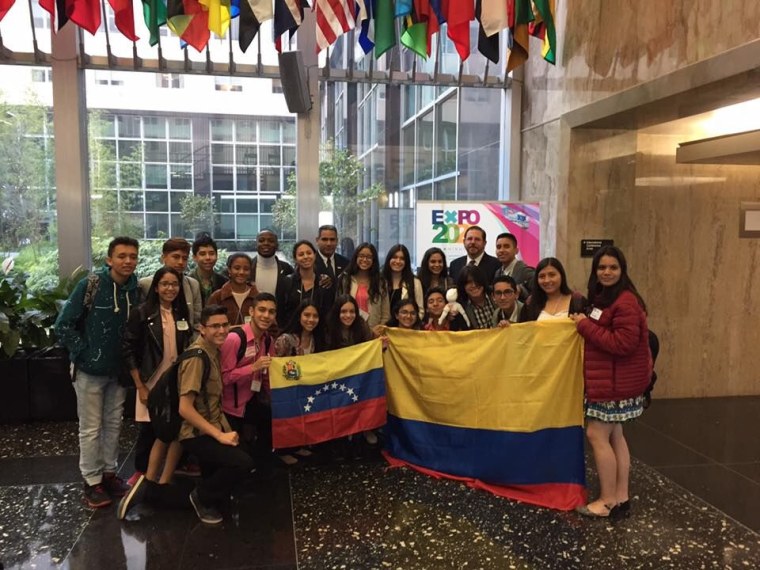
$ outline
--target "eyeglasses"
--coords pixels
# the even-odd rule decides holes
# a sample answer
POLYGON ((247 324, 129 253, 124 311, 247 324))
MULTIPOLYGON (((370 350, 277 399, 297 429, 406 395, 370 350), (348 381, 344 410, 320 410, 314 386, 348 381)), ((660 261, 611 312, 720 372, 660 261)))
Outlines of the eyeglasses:
POLYGON ((407 317, 416 315, 415 311, 409 310, 400 310, 398 313, 399 316, 403 316, 407 317))
POLYGON ((225 322, 227 323, 217 323, 206 325, 202 325, 206 328, 212 329, 213 330, 217 330, 229 328, 231 326, 229 322, 225 322))
POLYGON ((175 289, 180 287, 178 286, 180 286, 178 282, 168 282, 160 281, 162 282, 158 282, 158 286, 169 289, 169 288, 173 288, 175 289))
POLYGON ((516 294, 515 293, 515 291, 511 290, 498 290, 493 291, 493 295, 496 297, 505 297, 516 294))
POLYGON ((373 258, 373 256, 372 255, 368 255, 360 254, 362 255, 358 255, 357 258, 359 260, 370 260, 370 262, 373 258))

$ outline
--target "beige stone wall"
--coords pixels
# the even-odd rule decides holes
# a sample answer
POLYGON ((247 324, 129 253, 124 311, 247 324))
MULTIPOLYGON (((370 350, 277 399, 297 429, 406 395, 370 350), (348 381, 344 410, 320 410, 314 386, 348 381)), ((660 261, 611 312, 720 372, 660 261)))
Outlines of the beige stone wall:
POLYGON ((520 199, 542 202, 543 255, 556 255, 565 263, 572 288, 585 290, 591 262, 578 256, 581 238, 613 238, 627 255, 632 277, 649 305, 651 326, 661 338, 658 397, 691 397, 760 394, 760 256, 760 240, 738 238, 739 204, 742 200, 760 201, 760 166, 682 165, 675 163, 676 144, 688 138, 688 133, 653 134, 653 130, 569 128, 562 115, 746 44, 760 39, 760 4, 757 0, 672 2, 605 0, 559 1, 560 64, 554 68, 541 60, 537 42, 525 71, 524 85, 520 199))

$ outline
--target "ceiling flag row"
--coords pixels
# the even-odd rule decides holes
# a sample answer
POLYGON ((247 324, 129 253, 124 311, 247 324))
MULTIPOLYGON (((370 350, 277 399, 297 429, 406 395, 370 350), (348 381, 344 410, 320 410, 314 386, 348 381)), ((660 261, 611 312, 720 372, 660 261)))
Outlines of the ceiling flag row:
MULTIPOLYGON (((446 32, 463 62, 470 55, 470 25, 474 20, 478 25, 477 51, 494 63, 498 63, 503 50, 507 53, 507 71, 522 65, 529 56, 529 36, 538 37, 542 42, 541 56, 553 65, 556 61, 557 45, 555 25, 555 0, 313 0, 316 23, 317 52, 327 48, 346 32, 357 29, 360 48, 379 57, 397 44, 397 32, 400 44, 426 59, 431 53, 432 37, 446 24, 446 32), (500 46, 500 32, 505 30, 506 46, 500 46)), ((255 38, 263 22, 273 19, 275 45, 279 52, 281 48, 281 36, 287 32, 293 36, 303 21, 305 8, 309 7, 308 0, 142 0, 144 21, 148 30, 150 46, 158 43, 160 27, 167 26, 183 43, 201 51, 206 47, 212 32, 219 37, 225 37, 233 18, 239 18, 239 46, 244 53, 255 38)), ((101 0, 39 0, 40 7, 49 12, 57 30, 70 21, 94 35, 102 23, 101 0)), ((137 41, 132 4, 132 0, 107 0, 114 12, 116 28, 128 39, 137 41)), ((0 21, 12 7, 16 0, 0 0, 0 21)))

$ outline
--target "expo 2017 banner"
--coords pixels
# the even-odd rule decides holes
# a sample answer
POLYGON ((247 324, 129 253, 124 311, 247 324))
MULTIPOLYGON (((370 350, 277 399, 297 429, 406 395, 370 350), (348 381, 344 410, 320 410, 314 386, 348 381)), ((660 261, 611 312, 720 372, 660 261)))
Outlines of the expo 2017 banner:
POLYGON ((486 231, 487 237, 486 252, 495 256, 495 248, 496 236, 501 233, 511 233, 517 238, 519 251, 518 257, 534 268, 540 259, 540 220, 538 203, 490 202, 453 202, 419 201, 416 205, 416 259, 418 264, 422 261, 425 251, 431 247, 438 247, 444 251, 448 263, 466 253, 463 244, 464 233, 469 226, 478 225, 486 231))

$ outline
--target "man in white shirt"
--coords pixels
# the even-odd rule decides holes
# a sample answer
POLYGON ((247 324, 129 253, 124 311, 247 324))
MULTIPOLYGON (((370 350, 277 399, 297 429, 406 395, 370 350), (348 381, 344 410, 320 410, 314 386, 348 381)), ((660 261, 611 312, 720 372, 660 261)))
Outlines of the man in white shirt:
POLYGON ((276 253, 278 246, 278 239, 276 234, 272 230, 264 229, 257 236, 257 256, 252 260, 251 275, 251 280, 255 283, 256 287, 259 292, 266 292, 275 295, 277 291, 277 286, 282 277, 293 273, 293 267, 288 263, 277 258, 276 253))

